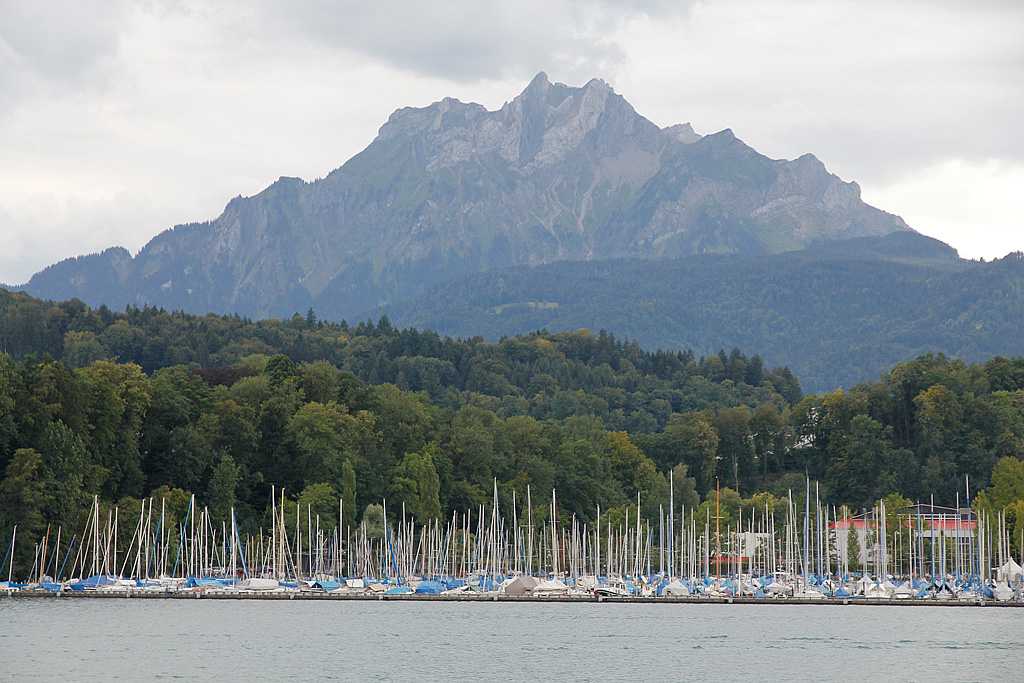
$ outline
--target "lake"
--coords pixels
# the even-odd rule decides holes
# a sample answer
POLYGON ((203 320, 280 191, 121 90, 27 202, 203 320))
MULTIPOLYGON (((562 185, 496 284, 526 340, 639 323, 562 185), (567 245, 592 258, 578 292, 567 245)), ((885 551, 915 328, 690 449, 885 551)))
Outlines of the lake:
POLYGON ((921 681, 1020 680, 1024 674, 1024 608, 993 608, 894 606, 437 602, 84 599, 0 598, 0 678, 7 680, 155 680, 530 681, 883 680, 921 681))

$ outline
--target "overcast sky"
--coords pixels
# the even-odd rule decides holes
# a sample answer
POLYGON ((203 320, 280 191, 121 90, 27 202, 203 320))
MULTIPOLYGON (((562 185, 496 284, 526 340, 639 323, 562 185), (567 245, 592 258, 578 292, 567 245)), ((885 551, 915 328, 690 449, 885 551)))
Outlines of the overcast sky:
POLYGON ((702 2, 655 0, 375 0, 3 0, 0 4, 0 282, 18 284, 57 260, 120 244, 135 253, 155 234, 176 224, 214 219, 233 196, 255 194, 280 176, 323 177, 367 145, 392 111, 403 106, 423 106, 449 95, 495 108, 519 93, 539 70, 554 80, 578 87, 594 76, 606 80, 644 116, 661 126, 690 121, 700 134, 728 128, 755 149, 773 158, 792 158, 811 151, 842 179, 858 181, 867 202, 903 217, 916 230, 951 243, 967 258, 996 258, 1024 247, 1024 5, 1020 0, 709 0, 702 2))

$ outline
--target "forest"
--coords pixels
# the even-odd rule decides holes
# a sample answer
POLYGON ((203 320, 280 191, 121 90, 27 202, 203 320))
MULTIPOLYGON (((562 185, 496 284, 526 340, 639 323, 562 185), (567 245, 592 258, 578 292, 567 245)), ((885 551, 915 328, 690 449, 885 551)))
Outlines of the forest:
POLYGON ((605 327, 648 348, 690 348, 698 355, 714 354, 720 347, 756 351, 770 364, 786 365, 799 376, 805 391, 818 393, 874 379, 900 362, 934 351, 978 363, 997 355, 1024 355, 1019 321, 1024 319, 1024 255, 1017 253, 986 263, 958 259, 950 248, 918 236, 904 244, 888 236, 882 240, 850 240, 834 246, 760 257, 709 254, 679 259, 566 262, 492 270, 445 282, 408 301, 392 303, 371 311, 371 318, 386 313, 397 325, 427 328, 455 336, 480 335, 489 340, 542 328, 557 330, 605 327))
MULTIPOLYGON (((336 519, 341 498, 344 518, 354 523, 383 500, 421 521, 490 505, 496 488, 502 512, 534 492, 534 515, 543 520, 551 490, 557 491, 560 522, 593 520, 598 506, 611 516, 639 502, 642 515, 654 520, 671 498, 690 509, 713 505, 718 486, 726 520, 746 508, 780 505, 786 497, 799 497, 809 476, 825 503, 857 510, 894 495, 950 505, 967 500, 991 510, 1006 509, 1010 525, 1024 529, 1024 358, 994 357, 976 364, 930 352, 849 389, 804 396, 794 373, 736 349, 699 357, 688 351, 649 351, 606 332, 532 333, 489 343, 480 338, 454 339, 423 330, 394 328, 386 317, 353 325, 321 322, 312 310, 287 320, 252 321, 236 316, 195 316, 152 308, 92 309, 79 301, 49 302, 0 289, 0 539, 17 523, 20 534, 36 539, 49 528, 80 529, 93 500, 137 517, 145 499, 164 500, 172 520, 181 521, 192 495, 219 521, 235 510, 240 526, 250 530, 266 525, 271 490, 289 501, 336 519)), ((32 547, 23 543, 15 566, 32 564, 32 547)))

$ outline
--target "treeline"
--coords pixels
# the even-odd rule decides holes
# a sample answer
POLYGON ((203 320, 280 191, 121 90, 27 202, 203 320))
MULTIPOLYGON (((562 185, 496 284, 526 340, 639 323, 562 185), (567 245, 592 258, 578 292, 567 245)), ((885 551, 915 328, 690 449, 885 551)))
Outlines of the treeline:
MULTIPOLYGON (((387 498, 390 512, 402 510, 420 520, 488 506, 495 484, 503 512, 523 504, 529 484, 538 518, 543 520, 552 488, 557 491, 561 519, 593 520, 598 506, 612 514, 640 498, 643 513, 655 521, 674 483, 676 504, 709 506, 719 483, 728 516, 742 505, 759 509, 803 488, 805 475, 819 482, 823 502, 860 508, 892 494, 949 505, 967 497, 966 477, 976 504, 1010 508, 1011 523, 1024 525, 1024 359, 997 357, 975 365, 928 354, 847 391, 802 397, 796 378, 786 368, 764 369, 759 358, 734 350, 696 359, 691 353, 650 352, 605 333, 537 333, 490 343, 442 338, 432 332, 393 328, 386 318, 353 326, 320 323, 313 312, 284 321, 184 315, 147 308, 115 312, 0 292, 0 320, 6 352, 0 358, 0 534, 15 525, 31 540, 50 528, 78 529, 94 495, 136 520, 144 498, 164 499, 179 522, 192 494, 220 521, 234 508, 244 529, 263 526, 271 489, 331 520, 343 498, 345 520, 358 521, 368 506, 387 498)), ((31 562, 31 546, 19 549, 19 566, 31 562)))
POLYGON ((369 385, 392 383, 402 390, 424 392, 434 404, 451 410, 472 402, 504 416, 530 415, 538 419, 584 414, 599 416, 610 429, 645 432, 663 429, 671 413, 701 409, 773 403, 780 409, 803 398, 797 379, 787 368, 766 369, 759 355, 748 358, 737 349, 695 359, 693 352, 648 351, 608 333, 531 334, 493 344, 476 337, 463 340, 441 337, 435 332, 393 328, 386 316, 354 325, 320 322, 312 310, 287 320, 252 321, 236 316, 186 314, 147 307, 115 312, 103 307, 93 310, 80 301, 51 302, 0 289, 0 349, 17 361, 30 355, 51 357, 73 368, 84 368, 99 359, 138 364, 146 375, 175 364, 201 368, 233 367, 248 357, 284 354, 298 364, 324 360, 369 385))

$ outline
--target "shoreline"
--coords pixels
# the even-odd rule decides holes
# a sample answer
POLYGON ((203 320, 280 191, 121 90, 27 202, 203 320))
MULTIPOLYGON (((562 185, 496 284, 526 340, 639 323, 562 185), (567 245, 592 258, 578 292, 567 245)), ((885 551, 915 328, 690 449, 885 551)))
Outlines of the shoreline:
POLYGON ((671 597, 542 596, 513 596, 498 594, 474 596, 456 596, 409 594, 388 595, 380 594, 356 594, 295 591, 244 592, 225 590, 207 590, 164 592, 135 590, 113 591, 61 591, 57 592, 8 590, 0 590, 0 599, 79 599, 218 600, 292 600, 457 602, 556 603, 674 604, 798 605, 840 605, 963 607, 1024 607, 1024 603, 1011 601, 1002 602, 990 599, 952 600, 910 598, 900 599, 856 598, 822 598, 818 599, 788 598, 764 599, 740 597, 687 596, 671 597))

